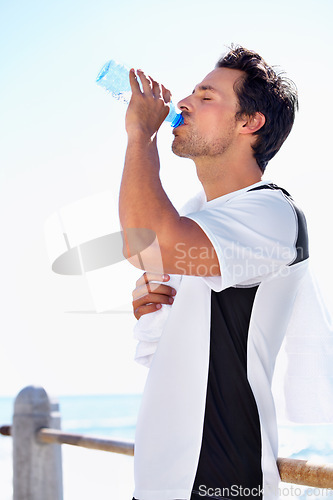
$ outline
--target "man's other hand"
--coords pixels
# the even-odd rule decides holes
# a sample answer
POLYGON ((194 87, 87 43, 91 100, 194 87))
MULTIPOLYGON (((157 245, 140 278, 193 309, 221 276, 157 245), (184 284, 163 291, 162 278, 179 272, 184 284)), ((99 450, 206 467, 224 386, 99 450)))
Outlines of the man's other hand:
POLYGON ((154 312, 162 307, 162 304, 172 304, 174 300, 173 297, 177 294, 176 290, 172 287, 162 283, 169 281, 170 276, 166 274, 157 274, 145 272, 136 282, 136 288, 132 291, 133 301, 132 303, 133 307, 133 312, 137 320, 143 315, 154 312))

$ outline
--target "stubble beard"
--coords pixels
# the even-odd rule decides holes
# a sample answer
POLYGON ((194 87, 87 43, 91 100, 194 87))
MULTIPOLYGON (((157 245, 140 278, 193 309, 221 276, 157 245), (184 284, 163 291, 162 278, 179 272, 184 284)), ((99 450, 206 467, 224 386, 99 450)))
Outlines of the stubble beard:
POLYGON ((233 140, 233 132, 235 125, 235 121, 230 127, 223 137, 210 141, 203 137, 194 130, 190 130, 187 136, 183 138, 180 136, 176 136, 172 144, 172 149, 173 153, 180 157, 195 159, 199 157, 211 157, 223 155, 229 148, 233 140))

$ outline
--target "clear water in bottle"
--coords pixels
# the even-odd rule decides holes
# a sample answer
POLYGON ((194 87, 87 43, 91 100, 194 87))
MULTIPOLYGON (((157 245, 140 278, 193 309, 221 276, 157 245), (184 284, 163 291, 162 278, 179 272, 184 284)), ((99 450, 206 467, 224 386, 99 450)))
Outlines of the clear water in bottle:
MULTIPOLYGON (((103 66, 96 79, 96 83, 108 91, 116 99, 124 103, 128 104, 131 97, 131 90, 129 80, 129 68, 122 64, 114 60, 110 60, 103 66)), ((174 105, 171 100, 170 105, 170 110, 165 120, 166 121, 171 123, 171 126, 175 128, 183 123, 183 118, 181 114, 177 113, 174 105)))

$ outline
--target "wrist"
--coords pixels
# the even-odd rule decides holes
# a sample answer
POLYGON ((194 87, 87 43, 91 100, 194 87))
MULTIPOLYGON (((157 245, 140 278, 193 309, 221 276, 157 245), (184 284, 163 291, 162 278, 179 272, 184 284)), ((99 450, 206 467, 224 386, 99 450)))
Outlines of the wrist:
POLYGON ((135 145, 146 146, 148 147, 152 145, 156 145, 157 132, 154 132, 153 134, 149 131, 141 127, 138 127, 127 130, 128 144, 129 145, 135 145))
POLYGON ((126 130, 129 140, 136 140, 145 142, 153 140, 157 133, 159 127, 158 127, 153 124, 149 123, 144 120, 135 120, 129 119, 129 114, 127 111, 126 124, 126 130))

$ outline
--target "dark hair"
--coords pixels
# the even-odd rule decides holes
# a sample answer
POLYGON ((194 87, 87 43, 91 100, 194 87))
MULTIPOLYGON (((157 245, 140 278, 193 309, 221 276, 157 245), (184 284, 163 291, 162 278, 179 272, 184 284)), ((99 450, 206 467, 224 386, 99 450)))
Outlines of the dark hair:
POLYGON ((240 109, 236 115, 237 119, 245 115, 252 116, 257 112, 263 113, 266 120, 264 125, 256 132, 257 140, 252 146, 256 160, 261 170, 264 171, 268 162, 278 151, 290 132, 293 125, 298 104, 297 90, 295 85, 292 81, 278 73, 264 61, 260 55, 252 51, 239 46, 231 46, 230 50, 216 63, 216 68, 228 68, 241 70, 245 72, 244 78, 236 80, 234 89, 237 95, 240 109))

